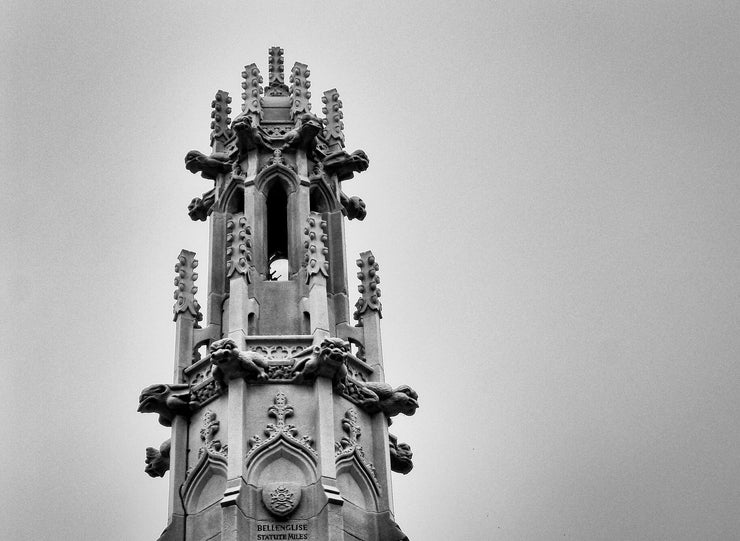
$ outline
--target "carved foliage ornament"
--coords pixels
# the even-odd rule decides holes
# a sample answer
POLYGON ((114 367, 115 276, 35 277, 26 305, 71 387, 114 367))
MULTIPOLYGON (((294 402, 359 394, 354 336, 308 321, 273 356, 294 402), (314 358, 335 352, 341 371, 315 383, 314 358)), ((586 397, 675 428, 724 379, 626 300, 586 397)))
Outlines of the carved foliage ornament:
POLYGON ((377 312, 380 317, 382 317, 382 305, 380 301, 381 291, 379 287, 380 279, 378 275, 379 266, 374 256, 371 251, 367 251, 360 254, 360 258, 355 261, 360 270, 357 274, 357 276, 361 282, 357 290, 362 294, 355 305, 356 309, 354 315, 354 319, 360 321, 361 317, 369 310, 377 312))
POLYGON ((234 135, 230 128, 230 114, 232 110, 230 106, 232 100, 227 91, 219 90, 216 94, 214 99, 211 104, 212 108, 211 116, 212 120, 210 126, 212 130, 211 135, 211 144, 213 147, 215 141, 219 143, 223 146, 234 135))
POLYGON ((242 108, 243 112, 251 115, 256 124, 263 116, 261 105, 260 96, 263 92, 262 86, 263 79, 256 64, 252 63, 244 68, 242 75, 243 81, 241 85, 243 89, 242 97, 243 101, 242 108))
POLYGON ((324 133, 324 137, 329 145, 330 152, 336 152, 341 150, 344 146, 345 137, 343 133, 344 125, 342 121, 343 118, 342 105, 338 92, 336 88, 324 92, 322 99, 323 106, 322 111, 326 119, 326 125, 324 133))
POLYGON ((378 481, 375 467, 369 462, 359 441, 361 434, 361 427, 359 423, 358 414, 354 408, 350 408, 346 412, 342 422, 342 428, 348 434, 339 441, 335 443, 335 456, 336 462, 351 458, 355 456, 371 478, 376 488, 379 488, 379 481, 378 481))
POLYGON ((246 455, 247 463, 249 463, 260 449, 268 447, 273 443, 280 439, 286 440, 284 441, 303 450, 316 461, 318 457, 316 450, 312 447, 313 443, 313 439, 308 436, 298 437, 298 431, 294 424, 286 423, 286 419, 294 414, 294 410, 292 406, 288 404, 286 395, 282 392, 278 392, 274 399, 274 404, 268 408, 268 413, 270 417, 274 418, 276 422, 267 424, 264 432, 265 438, 256 435, 249 439, 248 444, 250 448, 246 455))
POLYGON ((328 226, 326 221, 322 220, 318 213, 312 212, 307 220, 307 226, 304 230, 304 234, 309 238, 303 243, 307 251, 305 257, 305 261, 307 268, 307 283, 309 283, 312 276, 317 275, 329 276, 328 271, 328 265, 327 257, 329 252, 327 244, 328 236, 326 233, 328 226))
POLYGON ((252 242, 251 238, 252 232, 244 216, 235 216, 227 218, 226 225, 227 232, 226 237, 226 261, 227 277, 232 277, 234 273, 243 274, 249 283, 251 283, 250 269, 252 268, 252 242))
POLYGON ((226 458, 228 454, 228 445, 222 445, 221 441, 215 438, 220 428, 220 421, 217 420, 217 414, 210 410, 208 410, 203 414, 202 427, 200 431, 200 438, 203 444, 198 451, 198 456, 199 460, 205 454, 214 457, 226 458))
POLYGON ((302 63, 296 62, 291 71, 290 80, 291 86, 291 118, 294 120, 302 114, 310 112, 311 108, 310 99, 312 93, 308 90, 312 84, 308 79, 310 72, 307 65, 302 63))
POLYGON ((275 46, 270 48, 268 57, 269 73, 269 85, 266 91, 267 95, 278 96, 287 95, 288 88, 284 83, 284 50, 280 47, 275 46))
POLYGON ((201 321, 203 317, 200 311, 200 306, 198 302, 195 298, 198 289, 195 285, 198 275, 195 271, 198 265, 198 261, 195 257, 195 253, 182 249, 175 267, 176 276, 174 280, 174 284, 176 288, 174 292, 174 298, 176 302, 173 308, 175 322, 181 313, 188 313, 194 317, 197 321, 201 321))

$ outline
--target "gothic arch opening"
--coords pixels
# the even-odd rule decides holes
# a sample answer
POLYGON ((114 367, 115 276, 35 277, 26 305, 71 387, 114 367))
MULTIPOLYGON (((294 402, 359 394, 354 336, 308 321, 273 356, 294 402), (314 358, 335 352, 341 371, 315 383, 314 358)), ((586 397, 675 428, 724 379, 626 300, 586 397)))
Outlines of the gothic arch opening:
POLYGON ((266 200, 267 226, 267 250, 268 276, 270 280, 288 280, 288 215, 287 211, 288 201, 288 196, 280 182, 274 182, 268 192, 266 200))
POLYGON ((230 194, 225 207, 226 212, 233 215, 238 214, 244 214, 244 192, 243 188, 239 187, 235 189, 230 194))
POLYGON ((328 212, 330 209, 329 204, 325 195, 319 187, 312 186, 310 190, 310 212, 323 213, 328 212))

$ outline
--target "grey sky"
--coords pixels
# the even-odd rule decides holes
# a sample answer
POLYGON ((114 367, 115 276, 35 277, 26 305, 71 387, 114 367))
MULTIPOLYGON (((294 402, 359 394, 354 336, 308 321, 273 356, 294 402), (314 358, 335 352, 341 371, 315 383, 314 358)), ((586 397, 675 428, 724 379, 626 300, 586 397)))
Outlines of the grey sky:
POLYGON ((392 431, 414 448, 415 471, 395 478, 396 519, 412 540, 724 540, 740 537, 740 430, 739 426, 740 206, 740 9, 736 2, 246 2, 8 2, 0 6, 2 232, 5 363, 1 381, 0 524, 18 540, 60 539, 125 541, 156 538, 166 521, 166 483, 143 474, 144 449, 168 437, 153 417, 136 414, 138 392, 151 383, 171 381, 174 337, 171 319, 173 265, 181 247, 195 250, 205 262, 208 227, 187 219, 186 204, 211 186, 182 166, 187 150, 208 148, 210 100, 219 87, 232 93, 238 109, 242 66, 255 61, 265 73, 268 46, 283 46, 287 63, 308 63, 315 113, 323 91, 337 86, 343 100, 348 150, 367 150, 371 168, 344 187, 369 205, 365 222, 348 224, 348 259, 371 248, 381 265, 384 351, 389 382, 410 384, 421 394, 418 415, 396 420, 392 431))

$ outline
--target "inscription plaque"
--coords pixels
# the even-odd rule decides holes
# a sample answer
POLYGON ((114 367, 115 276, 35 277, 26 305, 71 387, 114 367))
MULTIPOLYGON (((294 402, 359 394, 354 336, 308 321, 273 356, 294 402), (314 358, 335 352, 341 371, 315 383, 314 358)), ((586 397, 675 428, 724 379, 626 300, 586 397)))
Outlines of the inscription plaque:
POLYGON ((309 530, 308 521, 303 520, 297 521, 278 522, 264 521, 258 521, 255 530, 256 536, 253 538, 257 541, 279 541, 302 540, 306 541, 311 539, 309 530))

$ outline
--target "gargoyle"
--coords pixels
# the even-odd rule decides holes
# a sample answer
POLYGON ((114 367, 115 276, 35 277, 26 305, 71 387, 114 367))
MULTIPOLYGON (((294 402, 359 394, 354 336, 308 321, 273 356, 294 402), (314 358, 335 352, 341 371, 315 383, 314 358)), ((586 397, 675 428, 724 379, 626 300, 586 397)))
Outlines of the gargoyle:
POLYGON ((412 458, 413 454, 409 445, 405 443, 398 444, 396 435, 389 434, 390 457, 391 469, 392 471, 403 474, 408 474, 413 468, 412 458))
POLYGON ((267 147, 258 126, 253 124, 251 115, 247 114, 243 114, 235 118, 231 125, 231 129, 235 132, 237 139, 236 145, 238 150, 237 164, 247 158, 248 151, 261 146, 267 147))
POLYGON ((189 404, 190 394, 189 386, 186 384, 155 384, 146 388, 141 392, 139 400, 138 412, 147 413, 159 413, 159 423, 165 426, 171 426, 173 418, 177 415, 186 415, 190 413, 190 408, 189 404))
POLYGON ((317 376, 322 375, 332 378, 333 384, 336 389, 341 392, 344 388, 344 380, 347 376, 347 371, 345 363, 347 357, 350 353, 350 344, 340 338, 334 338, 330 337, 323 340, 315 354, 297 363, 294 369, 298 381, 309 381, 316 378, 317 376))
POLYGON ((309 157, 312 157, 317 143, 316 137, 322 129, 322 124, 320 119, 311 113, 305 113, 300 116, 294 128, 285 134, 285 143, 282 149, 293 147, 304 149, 309 157))
POLYGON ((213 153, 209 157, 196 150, 191 150, 186 154, 185 159, 186 169, 195 174, 200 172, 202 177, 211 180, 215 180, 218 174, 228 173, 232 168, 227 155, 224 153, 213 153))
POLYGON ((145 473, 152 477, 163 477, 166 471, 168 471, 170 467, 170 458, 171 440, 169 439, 162 443, 159 449, 151 447, 146 449, 145 469, 145 473))
POLYGON ((389 418, 397 415, 401 413, 408 416, 414 415, 419 406, 417 393, 407 385, 402 385, 394 390, 390 384, 379 382, 362 382, 357 385, 362 395, 358 404, 366 410, 370 412, 382 412, 389 418))
POLYGON ((243 378, 247 380, 264 381, 268 379, 267 371, 268 365, 267 360, 263 355, 250 351, 240 351, 233 339, 225 338, 212 343, 209 348, 213 365, 213 376, 223 387, 229 379, 243 378))
POLYGON ((367 214, 366 205, 362 199, 356 196, 348 197, 340 188, 340 201, 349 220, 356 219, 363 221, 367 214))
POLYGON ((367 170, 369 163, 369 159, 366 153, 362 150, 356 150, 350 156, 346 151, 342 150, 326 156, 322 162, 325 170, 329 174, 337 174, 339 180, 342 181, 353 178, 355 172, 359 173, 367 170))
POLYGON ((210 213, 215 202, 216 191, 214 187, 213 189, 203 194, 201 199, 197 197, 191 200, 191 202, 188 206, 188 216, 194 221, 205 221, 210 213))

